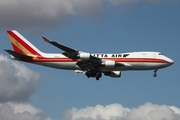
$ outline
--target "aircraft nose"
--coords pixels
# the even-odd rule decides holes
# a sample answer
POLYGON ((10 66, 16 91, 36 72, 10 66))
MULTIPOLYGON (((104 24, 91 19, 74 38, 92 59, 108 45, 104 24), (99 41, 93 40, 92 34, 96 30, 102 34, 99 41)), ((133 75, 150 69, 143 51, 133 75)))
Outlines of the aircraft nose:
POLYGON ((174 61, 172 59, 168 58, 168 63, 169 61, 170 65, 174 64, 174 61))

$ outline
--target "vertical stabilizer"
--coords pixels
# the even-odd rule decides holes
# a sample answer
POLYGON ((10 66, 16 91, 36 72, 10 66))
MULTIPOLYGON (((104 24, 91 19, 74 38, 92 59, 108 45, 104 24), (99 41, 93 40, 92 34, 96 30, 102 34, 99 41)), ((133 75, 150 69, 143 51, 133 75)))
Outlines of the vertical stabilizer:
POLYGON ((25 38, 19 33, 15 30, 7 30, 8 35, 9 37, 14 50, 16 52, 28 55, 34 55, 41 56, 42 52, 39 50, 25 38))

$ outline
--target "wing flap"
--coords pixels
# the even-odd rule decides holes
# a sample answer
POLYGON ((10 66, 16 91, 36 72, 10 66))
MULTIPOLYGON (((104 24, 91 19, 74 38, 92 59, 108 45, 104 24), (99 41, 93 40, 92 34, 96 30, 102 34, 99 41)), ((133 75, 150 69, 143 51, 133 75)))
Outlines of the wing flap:
POLYGON ((97 62, 87 61, 79 61, 81 62, 77 62, 76 65, 78 65, 80 68, 85 70, 90 69, 95 69, 97 67, 101 66, 101 64, 97 62))

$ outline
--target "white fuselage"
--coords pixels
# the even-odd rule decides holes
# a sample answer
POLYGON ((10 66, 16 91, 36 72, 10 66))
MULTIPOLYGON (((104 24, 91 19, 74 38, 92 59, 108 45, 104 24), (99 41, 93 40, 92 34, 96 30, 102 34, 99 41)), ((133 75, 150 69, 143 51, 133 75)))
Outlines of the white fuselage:
MULTIPOLYGON (((133 70, 154 70, 166 67, 174 63, 172 62, 174 61, 158 52, 128 52, 130 53, 114 54, 91 54, 91 55, 96 57, 101 58, 107 61, 114 61, 126 64, 126 66, 117 67, 113 67, 105 66, 99 68, 99 70, 104 71, 114 71, 133 70)), ((61 54, 49 54, 43 53, 43 58, 39 60, 40 59, 34 59, 34 61, 30 63, 32 63, 45 66, 59 69, 72 70, 82 70, 77 64, 76 66, 77 60, 74 60, 74 61, 68 58, 61 54)))

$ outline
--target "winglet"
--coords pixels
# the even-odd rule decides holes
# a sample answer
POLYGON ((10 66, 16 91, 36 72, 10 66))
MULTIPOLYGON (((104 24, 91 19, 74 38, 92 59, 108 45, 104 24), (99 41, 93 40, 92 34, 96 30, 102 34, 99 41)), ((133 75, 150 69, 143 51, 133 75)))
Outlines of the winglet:
POLYGON ((44 41, 48 42, 51 42, 51 40, 50 40, 44 36, 41 37, 45 40, 44 41))

